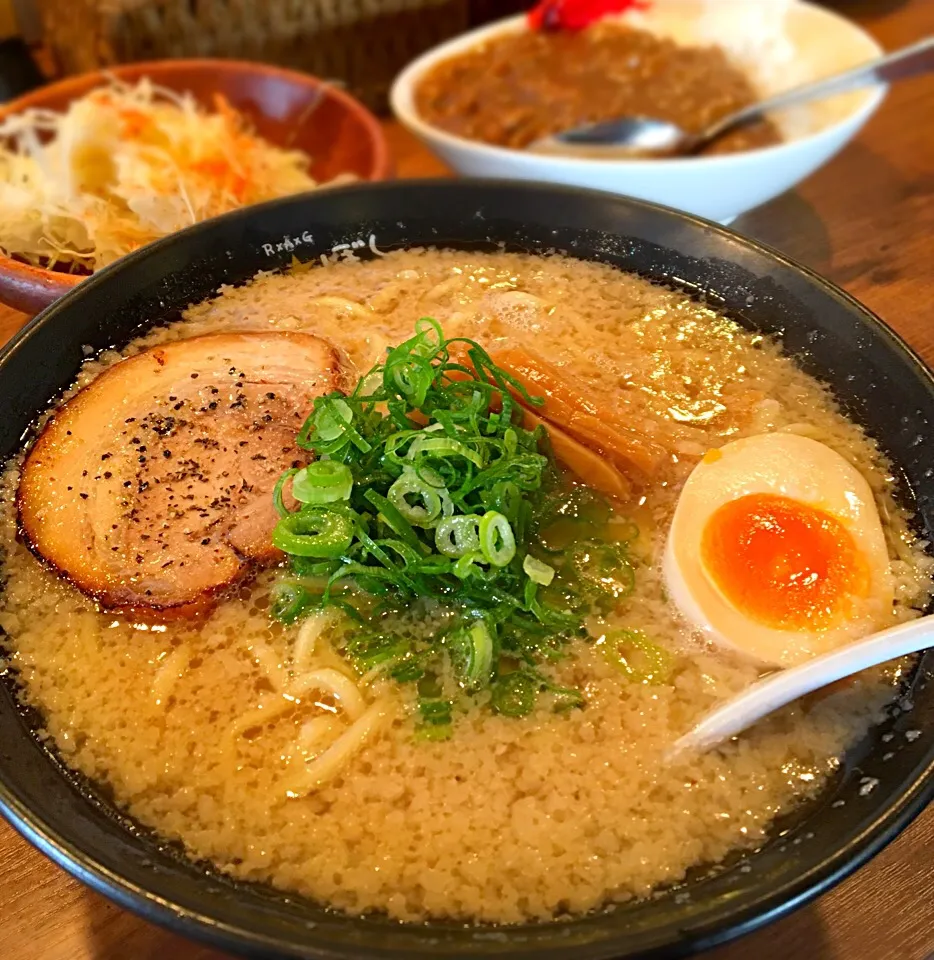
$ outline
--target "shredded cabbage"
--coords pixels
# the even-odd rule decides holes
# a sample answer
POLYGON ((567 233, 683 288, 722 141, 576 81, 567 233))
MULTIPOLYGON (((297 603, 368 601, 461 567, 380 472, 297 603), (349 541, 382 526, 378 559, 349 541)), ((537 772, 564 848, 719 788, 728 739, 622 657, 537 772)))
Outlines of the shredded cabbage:
POLYGON ((215 109, 209 112, 188 93, 181 95, 144 79, 131 86, 115 80, 73 102, 64 113, 32 108, 0 122, 0 251, 31 263, 79 272, 93 271, 149 242, 191 224, 252 203, 309 190, 318 185, 307 173, 310 159, 304 152, 277 148, 255 134, 247 122, 222 96, 215 97, 215 109))

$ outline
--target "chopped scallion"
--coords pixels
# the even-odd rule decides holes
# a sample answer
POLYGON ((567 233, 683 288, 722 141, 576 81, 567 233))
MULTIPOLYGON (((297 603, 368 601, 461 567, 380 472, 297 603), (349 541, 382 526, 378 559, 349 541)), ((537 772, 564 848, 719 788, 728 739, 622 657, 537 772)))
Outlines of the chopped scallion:
POLYGON ((273 544, 280 550, 298 557, 335 558, 345 554, 352 543, 354 535, 354 523, 347 515, 328 511, 320 507, 307 506, 298 511, 280 519, 273 533, 273 544))
POLYGON ((314 422, 315 440, 319 442, 331 442, 343 436, 353 419, 353 413, 347 402, 339 398, 332 398, 330 402, 317 407, 314 422))
POLYGON ((388 492, 388 499, 404 519, 411 524, 423 527, 434 527, 442 515, 443 503, 441 489, 427 482, 412 471, 406 471, 393 483, 388 492), (411 503, 409 498, 413 498, 420 502, 411 503))
MULTIPOLYGON (((396 683, 418 685, 418 735, 428 740, 448 737, 453 723, 452 682, 468 698, 488 688, 491 708, 504 716, 526 716, 540 698, 558 711, 583 704, 580 692, 551 683, 547 669, 570 640, 582 636, 589 613, 606 613, 630 592, 634 575, 625 543, 600 534, 615 518, 603 497, 564 479, 552 460, 544 428, 525 430, 516 398, 534 407, 538 402, 473 339, 446 339, 436 320, 421 318, 412 337, 388 351, 383 361, 362 377, 349 395, 337 392, 317 398, 296 442, 316 458, 309 466, 284 472, 273 491, 279 517, 272 542, 289 556, 291 570, 272 590, 272 614, 290 624, 314 610, 339 609, 360 626, 339 634, 339 650, 361 674, 376 670, 396 683), (553 544, 549 531, 563 523, 571 533, 553 544)), ((643 645, 641 655, 660 675, 662 662, 643 645)))
POLYGON ((506 716, 515 717, 522 717, 528 715, 534 707, 537 696, 538 682, 525 673, 517 671, 509 674, 497 681, 492 690, 491 703, 495 711, 506 716))
POLYGON ((516 553, 516 544, 512 528, 506 517, 497 511, 488 511, 481 519, 479 529, 480 548, 487 562, 497 567, 503 567, 510 563, 516 553))
POLYGON ((333 460, 319 460, 301 469, 294 475, 292 483, 292 493, 295 499, 303 503, 314 504, 332 503, 349 499, 353 485, 353 478, 350 468, 344 464, 333 460))
POLYGON ((523 562, 523 569, 528 576, 530 580, 537 584, 544 586, 550 585, 555 576, 555 569, 551 566, 527 554, 523 562))
POLYGON ((670 679, 674 665, 672 654, 647 638, 641 631, 625 630, 617 630, 607 634, 598 643, 607 662, 633 681, 651 684, 664 684, 670 679))
POLYGON ((434 458, 440 458, 456 456, 461 457, 479 467, 484 466, 484 459, 479 453, 469 448, 466 444, 459 441, 441 437, 423 436, 416 439, 410 446, 406 455, 408 459, 414 459, 421 455, 434 458))
POLYGON ((468 627, 457 629, 444 640, 450 652, 457 677, 468 687, 485 686, 489 681, 493 664, 494 640, 488 625, 484 620, 478 620, 468 627))
POLYGON ((452 716, 452 706, 449 701, 439 698, 423 698, 418 701, 418 707, 422 722, 430 726, 437 726, 450 725, 452 716))
POLYGON ((440 521, 435 531, 435 545, 439 552, 448 557, 459 558, 469 553, 478 551, 480 546, 479 529, 481 517, 471 514, 445 518, 440 521))

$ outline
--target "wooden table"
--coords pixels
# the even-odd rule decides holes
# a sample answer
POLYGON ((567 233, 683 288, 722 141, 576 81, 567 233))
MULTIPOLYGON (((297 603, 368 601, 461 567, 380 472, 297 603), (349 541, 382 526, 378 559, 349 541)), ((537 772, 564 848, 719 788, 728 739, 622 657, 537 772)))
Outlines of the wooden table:
MULTIPOLYGON (((897 88, 855 144, 798 189, 739 219, 734 227, 779 248, 836 281, 882 316, 934 365, 934 79, 928 77, 897 88)), ((798 960, 932 960, 934 953, 934 809, 928 810, 873 862, 820 900, 762 931, 710 954, 710 960, 798 960)), ((60 871, 5 825, 0 825, 0 959, 9 960, 225 960, 219 952, 188 943, 117 908, 60 871)), ((838 6, 866 25, 888 49, 934 33, 934 0, 838 0, 838 6)), ((446 169, 394 124, 386 124, 401 177, 447 175, 446 169)), ((24 316, 0 307, 0 343, 23 324, 24 316)))

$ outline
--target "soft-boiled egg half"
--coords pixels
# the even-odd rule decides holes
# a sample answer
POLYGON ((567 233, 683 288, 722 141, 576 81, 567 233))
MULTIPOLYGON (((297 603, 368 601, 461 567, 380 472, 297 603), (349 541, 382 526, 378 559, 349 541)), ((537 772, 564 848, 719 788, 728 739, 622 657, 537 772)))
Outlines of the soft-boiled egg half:
POLYGON ((771 433, 738 440, 708 452, 687 480, 677 504, 665 551, 664 570, 670 596, 685 616, 712 639, 770 665, 791 666, 882 628, 893 607, 893 586, 885 537, 871 490, 862 475, 839 454, 818 441, 790 433, 771 433))

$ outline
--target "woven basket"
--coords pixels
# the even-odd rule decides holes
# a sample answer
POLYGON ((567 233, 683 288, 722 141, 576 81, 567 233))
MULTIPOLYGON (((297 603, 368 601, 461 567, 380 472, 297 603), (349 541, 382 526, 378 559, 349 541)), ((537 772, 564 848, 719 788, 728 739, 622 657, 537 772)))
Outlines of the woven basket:
MULTIPOLYGON (((38 0, 45 42, 60 73, 71 74, 120 63, 151 59, 189 57, 221 57, 257 60, 299 69, 322 77, 344 81, 350 91, 376 110, 385 108, 388 89, 396 73, 417 54, 467 28, 471 21, 471 0, 38 0)), ((478 0, 494 14, 490 0, 478 0)))

